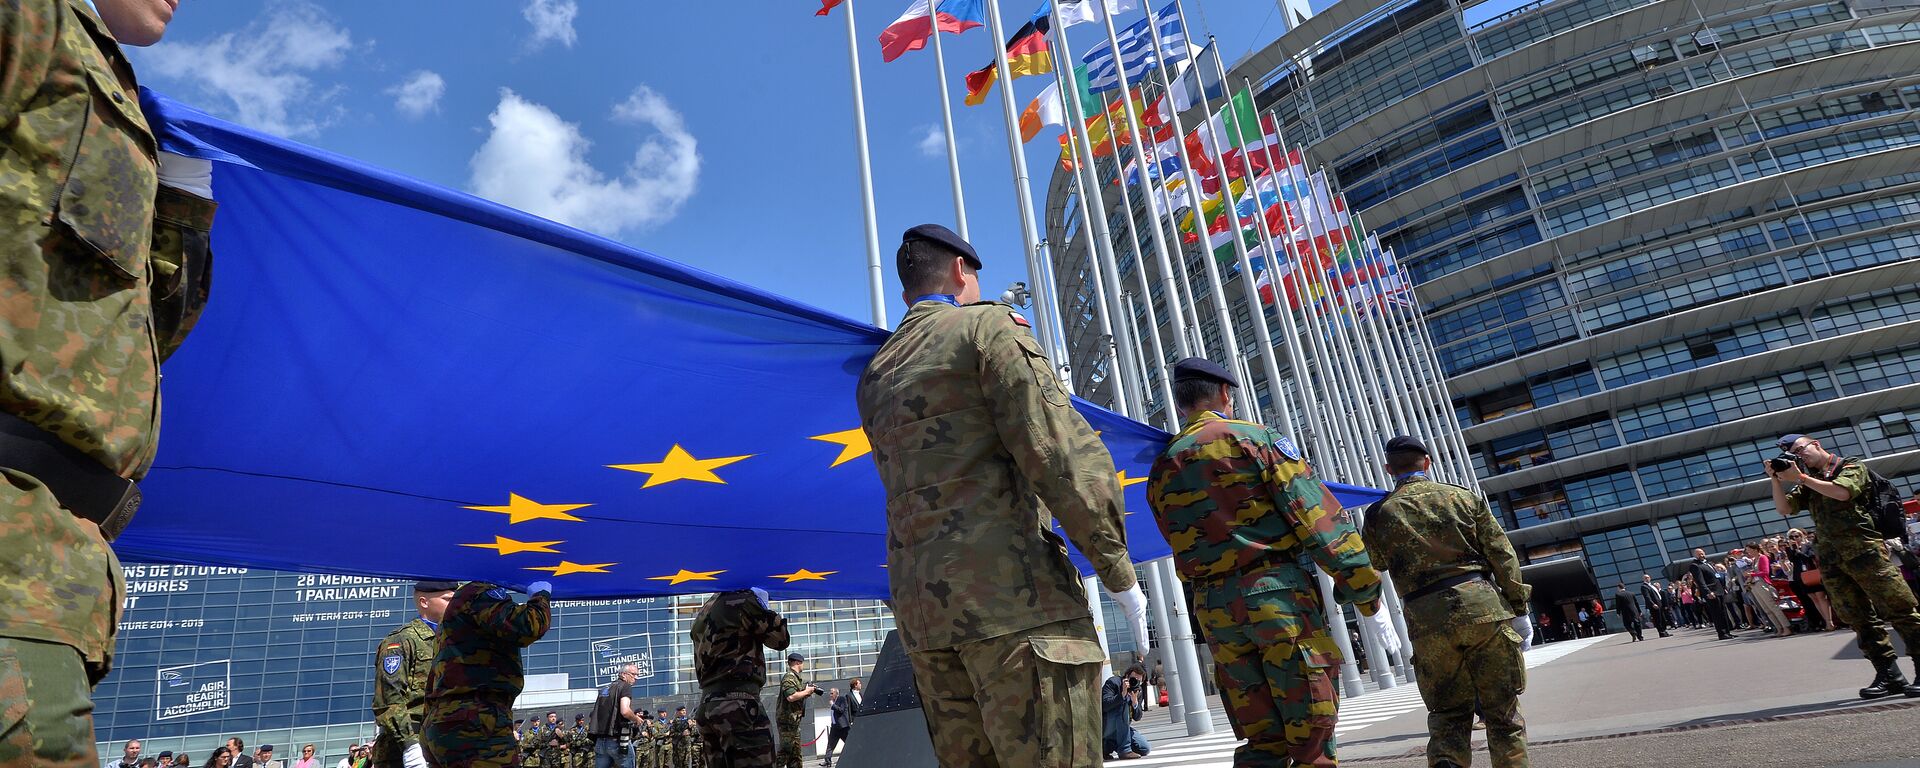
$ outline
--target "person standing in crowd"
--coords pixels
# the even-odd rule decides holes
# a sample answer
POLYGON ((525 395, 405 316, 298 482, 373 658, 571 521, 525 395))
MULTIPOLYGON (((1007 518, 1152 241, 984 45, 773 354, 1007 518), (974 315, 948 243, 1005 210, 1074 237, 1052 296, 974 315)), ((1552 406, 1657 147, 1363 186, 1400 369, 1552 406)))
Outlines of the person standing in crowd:
POLYGON ((450 581, 418 581, 414 586, 413 595, 417 616, 389 633, 380 643, 375 656, 374 693, 372 699, 373 718, 379 729, 371 751, 373 768, 426 768, 425 756, 419 745, 419 739, 427 676, 434 657, 435 633, 457 583, 450 581))
POLYGON ((157 765, 161 768, 171 768, 174 764, 174 753, 170 751, 162 751, 156 757, 157 765))
POLYGON ((505 589, 485 582, 468 582, 455 591, 448 603, 437 637, 435 658, 429 674, 423 718, 422 745, 431 766, 503 768, 511 764, 518 747, 511 738, 512 705, 525 683, 521 650, 542 638, 551 624, 551 583, 538 581, 528 586, 529 600, 517 605, 505 589))
POLYGON ((1798 460, 1777 471, 1770 461, 1762 464, 1771 482, 1775 508, 1784 517, 1807 511, 1819 533, 1814 547, 1836 615, 1853 629, 1859 649, 1877 670, 1873 682, 1859 691, 1862 698, 1877 698, 1897 694, 1920 698, 1920 685, 1910 685, 1897 666, 1898 658, 1883 622, 1893 626, 1916 661, 1916 679, 1920 679, 1920 612, 1914 593, 1905 586, 1866 507, 1872 501, 1870 472, 1858 458, 1844 458, 1827 452, 1817 439, 1794 433, 1779 439, 1780 448, 1798 460))
POLYGON ((1617 590, 1613 597, 1615 612, 1619 617, 1631 637, 1630 642, 1639 642, 1644 640, 1640 614, 1637 601, 1628 591, 1625 582, 1617 584, 1617 590))
POLYGON ((829 692, 831 718, 828 745, 821 764, 827 768, 830 768, 836 748, 848 739, 853 722, 859 711, 862 684, 860 678, 852 678, 849 683, 849 691, 843 696, 834 697, 838 689, 829 692))
POLYGON ((781 681, 779 697, 776 706, 775 722, 778 730, 779 749, 775 764, 784 768, 799 768, 801 760, 800 726, 806 712, 808 699, 818 690, 815 685, 803 683, 800 673, 805 664, 805 655, 795 652, 787 655, 787 670, 781 681))
POLYGON ((1787 574, 1790 589, 1803 607, 1803 617, 1809 631, 1825 631, 1831 628, 1830 610, 1810 545, 1806 542, 1804 533, 1799 528, 1789 528, 1781 548, 1781 554, 1788 563, 1787 574))
POLYGON ((1333 578, 1335 599, 1353 603, 1391 638, 1378 602, 1382 584, 1346 511, 1317 477, 1290 439, 1256 423, 1232 420, 1231 390, 1238 382, 1224 366, 1192 356, 1173 365, 1173 396, 1185 425, 1153 463, 1146 494, 1160 531, 1172 548, 1175 566, 1193 590, 1194 608, 1214 658, 1216 680, 1236 736, 1247 740, 1235 752, 1236 763, 1335 766, 1337 702, 1334 678, 1340 658, 1309 561, 1333 578))
POLYGON ((123 755, 119 758, 106 764, 105 768, 137 768, 142 750, 142 742, 137 739, 127 741, 123 746, 123 755))
POLYGON ((695 615, 691 627, 694 669, 702 697, 696 708, 697 720, 709 749, 708 761, 716 768, 765 768, 775 763, 775 751, 760 697, 766 675, 765 650, 784 650, 790 645, 790 635, 786 619, 771 608, 765 590, 754 588, 717 593, 709 598, 695 615))
POLYGON ((1751 600, 1774 630, 1774 637, 1786 637, 1792 634, 1790 624, 1779 604, 1779 598, 1771 583, 1773 563, 1762 542, 1749 542, 1747 549, 1751 562, 1751 567, 1747 572, 1746 589, 1751 600))
POLYGON ((1672 596, 1668 590, 1664 590, 1658 582, 1653 581, 1649 574, 1642 574, 1642 583, 1640 587, 1640 597, 1645 603, 1646 609, 1650 615, 1659 637, 1669 637, 1670 615, 1672 596))
POLYGON ((29 759, 25 740, 0 739, 0 764, 97 764, 90 691, 110 667, 126 580, 110 545, 140 506, 139 487, 156 453, 159 423, 158 365, 176 351, 197 320, 210 291, 211 163, 161 151, 140 108, 138 82, 121 45, 146 46, 160 41, 177 5, 169 0, 19 0, 0 16, 0 102, 9 105, 0 126, 0 168, 7 181, 0 216, 8 225, 0 254, 0 508, 7 510, 0 540, 0 654, 18 662, 5 686, 25 691, 8 708, 10 721, 34 736, 29 759))
POLYGON ((230 747, 224 746, 214 749, 203 768, 234 768, 235 764, 234 755, 230 747))
POLYGON ((1705 619, 1713 624, 1718 639, 1727 639, 1732 636, 1731 622, 1724 609, 1724 583, 1712 563, 1707 560, 1704 549, 1696 548, 1693 552, 1694 557, 1687 565, 1689 575, 1697 586, 1695 594, 1695 609, 1705 614, 1705 619))
POLYGON ((651 759, 656 768, 671 768, 671 719, 666 708, 660 708, 649 728, 651 759))
MULTIPOLYGON (((594 760, 594 745, 584 713, 577 713, 572 727, 569 732, 570 768, 593 768, 594 760)), ((632 768, 632 766, 624 766, 624 768, 632 768)))
POLYGON ((1517 701, 1525 687, 1524 653, 1534 634, 1526 611, 1532 589, 1521 580, 1517 555, 1485 500, 1470 490, 1430 480, 1430 452, 1417 438, 1402 436, 1389 440, 1384 447, 1387 471, 1395 478, 1395 488, 1369 511, 1362 530, 1367 549, 1404 597, 1406 625, 1414 651, 1415 679, 1428 712, 1430 766, 1468 767, 1476 712, 1485 723, 1490 760, 1496 768, 1527 765, 1525 724, 1517 701))
POLYGON ((688 718, 686 707, 681 706, 676 709, 675 716, 670 727, 672 754, 671 761, 674 768, 688 768, 691 752, 691 724, 688 718))
POLYGON ((591 737, 594 768, 636 768, 626 745, 626 739, 643 725, 633 706, 631 687, 638 677, 637 664, 623 665, 616 677, 597 697, 588 731, 591 737))
POLYGON ((312 744, 307 744, 302 747, 301 753, 301 757, 295 761, 293 768, 320 768, 320 763, 316 755, 316 746, 312 744))
POLYGON ((253 757, 245 750, 243 740, 238 737, 230 737, 226 742, 226 746, 233 764, 234 768, 251 768, 253 764, 253 757))
POLYGON ((259 768, 283 768, 283 764, 274 758, 274 745, 268 744, 259 747, 254 755, 253 764, 259 768))
POLYGON ((856 388, 859 411, 888 500, 888 578, 897 627, 925 708, 935 755, 946 766, 994 763, 1042 768, 1097 762, 1100 746, 1097 694, 1103 660, 1085 590, 1060 535, 1034 521, 1052 517, 1144 637, 1146 603, 1127 553, 1122 496, 1111 456, 1069 397, 1025 319, 1006 304, 978 301, 980 259, 970 244, 943 226, 928 224, 906 230, 896 255, 907 315, 870 361, 856 388))

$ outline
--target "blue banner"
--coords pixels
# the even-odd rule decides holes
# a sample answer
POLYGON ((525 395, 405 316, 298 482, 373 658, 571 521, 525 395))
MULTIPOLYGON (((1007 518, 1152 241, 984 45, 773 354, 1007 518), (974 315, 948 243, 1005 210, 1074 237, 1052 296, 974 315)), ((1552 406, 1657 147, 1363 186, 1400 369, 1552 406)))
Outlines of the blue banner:
MULTIPOLYGON (((114 547, 129 560, 416 578, 481 579, 516 586, 546 579, 566 599, 693 593, 758 585, 784 597, 885 597, 884 498, 854 406, 854 381, 887 332, 509 208, 220 121, 148 91, 142 103, 166 149, 215 160, 214 296, 190 340, 166 365, 160 455, 144 485, 147 503, 114 547)), ((1137 561, 1168 554, 1144 500, 1144 475, 1167 435, 1083 402, 1078 405, 1112 450, 1127 497, 1129 542, 1137 561)), ((1374 490, 1339 488, 1349 505, 1378 498, 1374 490)))

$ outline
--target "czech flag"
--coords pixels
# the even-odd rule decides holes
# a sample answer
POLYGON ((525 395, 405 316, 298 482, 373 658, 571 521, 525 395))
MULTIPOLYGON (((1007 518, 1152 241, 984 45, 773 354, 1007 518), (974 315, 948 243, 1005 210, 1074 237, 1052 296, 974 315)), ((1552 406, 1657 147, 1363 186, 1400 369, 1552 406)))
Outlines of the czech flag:
POLYGON ((915 0, 898 19, 882 31, 879 37, 883 61, 890 62, 909 51, 923 48, 934 30, 936 16, 939 31, 957 34, 984 24, 983 0, 915 0))

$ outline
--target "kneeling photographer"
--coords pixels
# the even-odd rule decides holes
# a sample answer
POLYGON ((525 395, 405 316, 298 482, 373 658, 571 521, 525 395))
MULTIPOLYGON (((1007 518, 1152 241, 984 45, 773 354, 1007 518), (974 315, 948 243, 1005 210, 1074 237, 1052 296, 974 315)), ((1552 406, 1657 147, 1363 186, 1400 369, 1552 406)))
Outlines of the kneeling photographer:
POLYGON ((1910 685, 1896 664, 1898 659, 1883 621, 1896 628, 1916 662, 1916 677, 1920 679, 1920 615, 1914 594, 1908 590, 1888 550, 1887 541, 1900 535, 1883 533, 1876 524, 1886 503, 1900 503, 1889 482, 1871 473, 1860 459, 1829 454, 1815 437, 1790 433, 1777 442, 1783 454, 1764 462, 1776 508, 1784 518, 1802 510, 1811 514, 1816 531, 1815 554, 1835 613, 1855 631, 1858 646, 1877 671, 1873 682, 1859 693, 1869 699, 1899 694, 1920 699, 1920 685, 1910 685))

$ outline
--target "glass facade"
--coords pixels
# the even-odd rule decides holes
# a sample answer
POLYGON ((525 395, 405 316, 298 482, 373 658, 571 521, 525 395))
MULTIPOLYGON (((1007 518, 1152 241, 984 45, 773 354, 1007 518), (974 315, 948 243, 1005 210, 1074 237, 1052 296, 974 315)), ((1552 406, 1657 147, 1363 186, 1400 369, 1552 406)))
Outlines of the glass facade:
MULTIPOLYGON (((272 744, 283 761, 298 757, 299 746, 312 742, 330 767, 345 755, 345 746, 374 737, 370 711, 377 643, 395 628, 417 616, 410 582, 374 578, 302 574, 196 566, 128 564, 126 595, 111 673, 95 689, 95 728, 103 759, 117 757, 125 739, 143 739, 145 754, 183 750, 199 762, 231 735, 250 745, 272 744)), ((691 701, 698 691, 691 670, 689 626, 705 595, 604 601, 557 601, 549 634, 523 652, 528 675, 566 674, 569 689, 591 689, 608 681, 621 663, 634 662, 642 669, 635 697, 691 701)), ((878 601, 794 600, 773 604, 789 620, 795 649, 809 656, 809 674, 824 680, 866 675, 893 625, 892 614, 878 601)), ((779 663, 770 656, 770 668, 777 676, 779 663)))
MULTIPOLYGON (((1459 0, 1403 0, 1361 13, 1324 40, 1280 39, 1227 77, 1255 83, 1257 107, 1276 113, 1287 141, 1327 168, 1358 214, 1397 255, 1414 281, 1483 489, 1525 550, 1552 556, 1579 545, 1602 586, 1649 571, 1697 546, 1718 554, 1737 540, 1785 530, 1756 479, 1779 431, 1812 433, 1837 452, 1866 457, 1895 475, 1920 473, 1920 393, 1895 389, 1920 382, 1920 345, 1907 325, 1920 317, 1920 150, 1920 81, 1904 45, 1920 38, 1920 13, 1911 4, 1830 0, 1682 5, 1679 0, 1543 0, 1499 12, 1459 0), (1649 512, 1601 530, 1555 523, 1630 508, 1649 512), (1837 408, 1835 400, 1868 396, 1872 406, 1837 408), (1689 497, 1717 490, 1708 510, 1689 497)), ((1136 207, 1136 229, 1153 223, 1136 207)))

